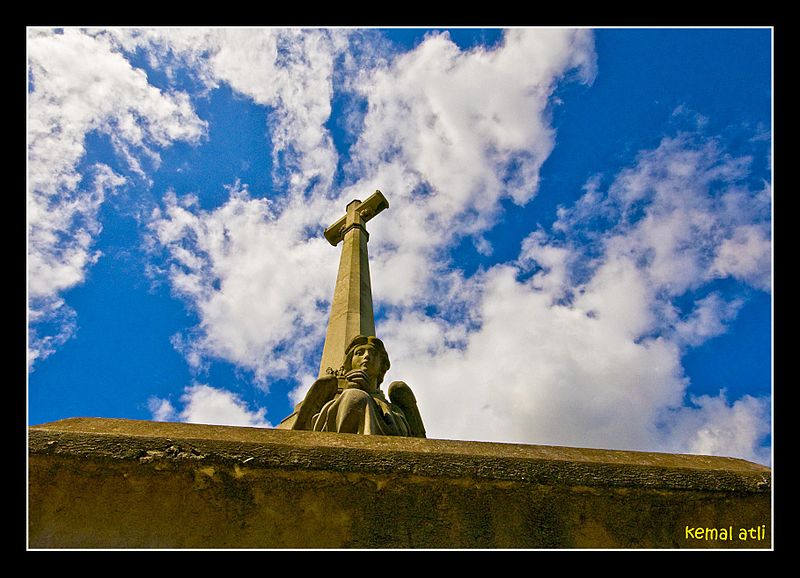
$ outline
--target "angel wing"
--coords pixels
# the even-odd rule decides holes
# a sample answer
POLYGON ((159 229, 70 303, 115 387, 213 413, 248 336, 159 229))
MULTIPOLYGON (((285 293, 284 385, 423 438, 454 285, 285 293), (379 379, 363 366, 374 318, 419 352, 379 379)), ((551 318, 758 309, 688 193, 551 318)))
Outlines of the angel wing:
POLYGON ((400 407, 405 415, 413 437, 420 437, 425 438, 426 434, 422 419, 418 409, 415 397, 411 389, 405 382, 399 381, 394 381, 389 385, 388 394, 391 403, 400 407))
POLYGON ((328 375, 318 379, 314 382, 303 400, 295 406, 295 411, 289 416, 280 422, 278 429, 311 430, 311 418, 320 411, 323 405, 334 397, 337 391, 338 383, 336 376, 328 375))

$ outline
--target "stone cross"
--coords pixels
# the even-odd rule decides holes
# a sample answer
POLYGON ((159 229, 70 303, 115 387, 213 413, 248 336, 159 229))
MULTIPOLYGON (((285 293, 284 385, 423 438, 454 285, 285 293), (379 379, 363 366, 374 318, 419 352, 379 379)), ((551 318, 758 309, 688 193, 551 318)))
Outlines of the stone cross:
POLYGON ((375 336, 375 330, 367 247, 369 235, 365 226, 366 222, 390 205, 380 190, 376 190, 366 201, 354 200, 346 206, 346 214, 326 229, 323 234, 333 246, 343 242, 341 256, 320 367, 320 377, 338 369, 342 363, 346 347, 356 335, 375 336))

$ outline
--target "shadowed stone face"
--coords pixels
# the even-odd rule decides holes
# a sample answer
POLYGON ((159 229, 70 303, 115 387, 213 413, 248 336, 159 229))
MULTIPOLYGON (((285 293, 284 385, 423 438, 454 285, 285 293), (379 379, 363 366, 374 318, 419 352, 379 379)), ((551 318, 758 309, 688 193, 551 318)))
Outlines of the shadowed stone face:
POLYGON ((356 348, 353 353, 352 362, 352 370, 358 370, 366 373, 372 389, 377 388, 379 378, 381 371, 381 355, 372 345, 363 345, 356 348))
POLYGON ((374 336, 365 336, 361 335, 355 337, 347 347, 339 375, 347 379, 356 374, 360 374, 361 378, 369 381, 374 385, 369 389, 378 389, 391 365, 386 351, 382 341, 374 336))
POLYGON ((362 390, 368 393, 380 395, 380 385, 386 372, 390 366, 387 355, 381 341, 373 336, 357 336, 348 347, 342 367, 344 375, 340 377, 341 381, 340 386, 345 389, 354 388, 362 390))

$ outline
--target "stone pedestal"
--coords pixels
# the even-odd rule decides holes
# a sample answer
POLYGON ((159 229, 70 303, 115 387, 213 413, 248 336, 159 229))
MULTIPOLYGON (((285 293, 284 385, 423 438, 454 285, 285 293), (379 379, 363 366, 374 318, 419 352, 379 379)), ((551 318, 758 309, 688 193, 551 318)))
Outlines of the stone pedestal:
POLYGON ((29 547, 38 548, 771 548, 771 469, 733 458, 344 434, 109 419, 75 418, 29 428, 29 547))

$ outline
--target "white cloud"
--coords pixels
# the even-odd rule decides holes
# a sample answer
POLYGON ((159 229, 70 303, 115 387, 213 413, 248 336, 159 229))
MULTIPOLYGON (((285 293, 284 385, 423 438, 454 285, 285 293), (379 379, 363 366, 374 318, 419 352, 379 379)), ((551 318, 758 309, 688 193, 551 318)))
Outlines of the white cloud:
POLYGON ((236 393, 202 384, 196 384, 185 388, 180 400, 184 408, 178 412, 168 400, 152 397, 147 401, 154 420, 161 421, 176 421, 205 424, 260 427, 272 427, 271 423, 265 419, 266 409, 262 407, 252 412, 247 405, 236 393))
POLYGON ((253 371, 258 382, 266 386, 266 375, 284 376, 307 363, 324 332, 328 312, 313 305, 331 299, 336 254, 321 237, 307 241, 307 228, 321 229, 320 220, 342 208, 326 202, 338 158, 325 123, 329 120, 333 88, 333 61, 347 47, 347 30, 249 29, 111 29, 92 32, 125 53, 144 52, 153 67, 165 70, 172 79, 182 66, 211 89, 224 82, 253 101, 271 108, 269 127, 278 188, 288 194, 280 205, 249 197, 245 187, 232 186, 230 200, 213 212, 202 212, 190 197, 180 200, 167 194, 164 210, 155 212, 151 226, 153 248, 162 247, 167 255, 166 273, 176 294, 189 301, 201 317, 200 326, 173 341, 194 367, 201 367, 210 358, 223 358, 253 371), (275 354, 286 347, 287 354, 275 354))
POLYGON ((151 413, 153 421, 176 421, 176 410, 169 400, 159 398, 154 396, 148 399, 148 408, 151 413))
POLYGON ((126 179, 103 164, 94 164, 86 175, 78 172, 78 164, 85 157, 85 136, 93 131, 106 135, 120 154, 127 159, 133 172, 143 175, 139 155, 158 162, 157 149, 177 140, 197 141, 206 127, 195 114, 186 94, 162 92, 149 84, 145 73, 135 68, 104 39, 90 36, 76 29, 65 29, 63 34, 48 30, 30 29, 28 39, 29 88, 28 99, 28 249, 30 317, 32 323, 47 321, 55 324, 55 330, 45 332, 32 328, 29 346, 29 361, 47 356, 69 337, 75 328, 75 316, 61 296, 64 291, 82 282, 88 269, 101 255, 92 248, 101 228, 97 214, 107 195, 126 183, 126 179))
POLYGON ((541 29, 533 30, 507 30, 501 46, 462 52, 445 34, 431 35, 413 51, 398 56, 388 64, 362 72, 351 88, 368 103, 362 130, 353 148, 351 170, 364 177, 341 193, 342 202, 379 188, 387 194, 391 208, 391 225, 376 219, 371 226, 375 233, 371 246, 375 261, 374 289, 379 298, 393 304, 409 305, 431 289, 428 284, 443 270, 443 251, 463 236, 474 236, 481 252, 490 250, 479 234, 495 225, 504 198, 525 205, 537 192, 540 167, 554 146, 554 132, 549 123, 550 98, 558 82, 571 70, 584 82, 591 82, 594 75, 593 37, 588 30, 541 29))
MULTIPOLYGON (((145 72, 132 67, 124 55, 143 49, 153 67, 165 69, 173 79, 179 66, 186 66, 211 89, 223 81, 258 103, 273 107, 271 126, 276 175, 290 171, 293 176, 285 185, 302 197, 310 185, 327 195, 338 158, 325 124, 331 111, 333 59, 346 47, 347 31, 276 29, 123 29, 83 30, 67 29, 64 34, 32 29, 29 40, 29 55, 33 88, 29 100, 29 163, 30 283, 32 321, 62 319, 57 335, 38 335, 34 328, 31 333, 31 359, 52 353, 75 330, 75 317, 59 294, 84 280, 87 268, 101 256, 91 248, 101 228, 96 216, 107 192, 127 182, 104 166, 105 178, 96 178, 93 191, 79 186, 83 177, 75 168, 84 155, 85 134, 95 130, 107 135, 132 172, 147 179, 140 157, 158 165, 156 149, 177 140, 195 141, 205 132, 205 123, 196 116, 185 92, 163 92, 149 84, 145 72)), ((186 295, 198 290, 199 276, 175 274, 176 290, 186 295)), ((233 350, 250 347, 247 334, 229 348, 233 350)), ((210 313, 215 307, 209 302, 206 307, 210 313)))
MULTIPOLYGON (((188 356, 200 363, 203 355, 220 357, 253 369, 261 381, 270 372, 280 375, 305 362, 289 362, 272 352, 288 343, 304 342, 311 349, 324 330, 325 312, 306 313, 299 300, 329 301, 329 274, 323 282, 320 275, 335 260, 318 240, 306 241, 298 236, 306 228, 337 218, 345 202, 326 202, 338 159, 327 128, 333 90, 333 62, 347 47, 349 31, 277 29, 112 29, 31 36, 35 99, 57 101, 53 108, 68 119, 73 153, 62 163, 74 189, 80 180, 74 165, 83 156, 83 137, 90 129, 105 130, 134 172, 145 174, 133 150, 158 160, 151 142, 161 147, 176 139, 196 139, 204 128, 191 109, 187 96, 177 92, 165 94, 148 84, 145 74, 131 67, 122 54, 142 49, 152 64, 173 75, 177 65, 188 65, 210 89, 224 81, 256 102, 274 108, 269 120, 274 152, 290 193, 286 207, 273 208, 274 226, 263 226, 266 207, 256 200, 233 199, 217 213, 199 213, 168 199, 167 218, 157 215, 158 238, 174 261, 169 274, 175 290, 195 305, 203 320, 194 337, 183 341, 188 356), (263 266, 251 266, 259 237, 266 237, 278 252, 262 258, 263 266), (182 233, 205 231, 195 246, 183 247, 182 233), (248 286, 261 288, 272 299, 261 302, 248 286), (233 251, 218 237, 227 231, 235 239, 233 251), (60 66, 69 71, 57 77, 58 87, 47 88, 60 66), (79 95, 68 103, 60 102, 73 93, 79 95), (71 83, 81 85, 64 95, 71 83), (63 58, 52 67, 47 59, 63 58), (255 217, 250 222, 236 210, 255 217)), ((535 193, 539 168, 554 144, 546 113, 548 98, 558 78, 571 68, 578 68, 587 81, 593 73, 592 40, 588 31, 511 31, 501 47, 493 51, 462 52, 444 36, 433 37, 386 69, 367 74, 350 88, 366 95, 370 108, 358 143, 355 163, 380 182, 392 166, 374 162, 376 150, 398 137, 403 153, 395 177, 389 180, 395 221, 406 223, 404 241, 389 233, 378 246, 377 277, 388 266, 404 281, 384 297, 408 302, 414 291, 428 284, 435 254, 456 236, 454 225, 458 220, 465 234, 479 233, 490 225, 504 195, 524 203, 535 193), (426 184, 433 194, 419 207, 410 204, 412 188, 426 184), (473 81, 476 75, 508 87, 500 92, 473 81), (411 117, 395 114, 409 100, 411 117), (503 178, 512 168, 517 177, 501 186, 503 178), (436 130, 422 130, 433 121, 436 130)), ((84 237, 65 286, 83 279, 93 237, 84 237)), ((341 201, 357 190, 360 197, 370 188, 364 180, 339 196, 341 201)), ((491 249, 484 240, 478 245, 485 254, 491 249)), ((102 197, 91 207, 95 215, 102 197)))
MULTIPOLYGON (((152 249, 165 251, 165 271, 174 291, 197 311, 201 323, 175 340, 194 366, 219 358, 251 371, 263 387, 274 377, 294 378, 299 384, 291 394, 296 402, 310 385, 325 327, 338 255, 317 233, 341 215, 346 202, 381 188, 390 200, 390 216, 370 221, 373 292, 390 314, 377 328, 392 357, 391 379, 408 380, 417 395, 430 436, 667 451, 704 451, 764 460, 765 399, 698 396, 693 407, 683 403, 689 385, 680 361, 685 350, 725 331, 742 302, 733 296, 705 289, 716 279, 729 277, 758 289, 770 288, 770 188, 754 193, 745 186, 749 160, 728 157, 716 141, 681 134, 644 153, 605 190, 599 177, 589 180, 583 198, 561 211, 551 231, 533 231, 523 243, 518 261, 494 266, 471 277, 447 271, 449 248, 467 236, 484 256, 492 251, 483 234, 496 224, 505 199, 522 206, 536 195, 540 169, 555 144, 548 111, 555 86, 572 72, 581 82, 592 82, 596 66, 591 31, 513 29, 496 48, 462 51, 444 35, 432 35, 411 52, 382 59, 358 59, 346 53, 347 32, 225 29, 109 31, 91 38, 101 46, 143 50, 169 74, 188 64, 210 90, 222 82, 272 110, 270 120, 279 189, 287 194, 279 203, 253 197, 242 184, 231 187, 227 203, 205 211, 192 198, 169 195, 151 219, 152 249), (330 191, 338 158, 327 127, 336 76, 333 65, 342 54, 346 74, 359 73, 341 86, 350 98, 364 101, 366 112, 353 115, 345 125, 358 130, 344 189, 330 191), (437 318, 420 313, 430 303, 446 312, 437 318), (695 306, 681 311, 675 299, 689 295, 695 306)), ((180 413, 166 400, 153 400, 153 416, 217 423, 223 418, 249 425, 265 423, 263 409, 252 413, 232 393, 200 385, 185 390, 180 413)), ((126 125, 122 152, 147 141, 126 125)), ((58 178, 76 188, 79 179, 67 170, 58 178)))
POLYGON ((771 290, 771 243, 768 227, 761 225, 742 224, 735 229, 730 237, 725 239, 719 246, 712 268, 713 273, 721 277, 734 277, 766 291, 771 290))
POLYGON ((628 255, 644 266, 651 283, 673 296, 694 288, 712 279, 730 275, 747 282, 758 288, 768 288, 770 273, 770 189, 754 192, 744 189, 742 184, 749 173, 750 158, 733 158, 721 151, 718 141, 686 133, 673 138, 664 138, 656 149, 641 153, 636 166, 622 171, 609 188, 607 195, 598 194, 591 182, 586 194, 572 209, 561 209, 556 231, 569 232, 593 216, 604 218, 609 228, 599 232, 585 231, 587 235, 594 235, 607 254, 628 255), (740 260, 734 260, 730 255, 734 244, 745 251, 740 260))
POLYGON ((675 413, 671 430, 671 446, 677 451, 710 455, 719 455, 742 458, 766 464, 771 462, 770 449, 756 442, 770 433, 770 408, 767 400, 746 395, 730 405, 727 400, 725 392, 721 391, 719 395, 714 397, 706 395, 691 398, 696 407, 684 407, 675 413))
POLYGON ((648 435, 654 409, 679 403, 683 388, 679 349, 665 339, 634 343, 631 327, 642 323, 634 307, 622 321, 611 316, 589 317, 587 308, 553 304, 551 295, 534 289, 531 282, 519 282, 515 267, 496 266, 486 275, 480 300, 474 304, 482 321, 479 329, 468 334, 466 348, 447 346, 446 324, 418 317, 402 318, 380 325, 393 364, 387 379, 404 379, 414 388, 430 437, 586 446, 595 444, 631 448, 652 448, 653 436, 648 435))
POLYGON ((286 184, 293 190, 301 193, 309 186, 316 186, 324 195, 330 188, 338 157, 328 130, 324 126, 330 117, 333 88, 332 76, 334 60, 347 46, 347 34, 344 30, 255 29, 222 29, 214 32, 214 52, 210 59, 211 67, 216 78, 229 83, 236 90, 253 98, 255 102, 275 108, 270 120, 274 162, 281 171, 290 170, 292 176, 286 184))
POLYGON ((125 183, 125 179, 115 174, 107 165, 97 164, 93 166, 93 188, 70 194, 65 193, 57 200, 35 192, 29 197, 28 210, 28 281, 29 317, 30 322, 28 360, 31 366, 39 359, 46 358, 72 337, 77 329, 77 317, 73 309, 66 304, 60 293, 82 282, 88 268, 100 258, 100 252, 92 249, 95 237, 102 230, 96 215, 108 192, 125 183), (55 329, 41 331, 40 322, 50 322, 55 329))
POLYGON ((324 214, 324 201, 319 201, 316 212, 300 202, 286 207, 279 216, 269 200, 251 198, 245 188, 233 188, 228 202, 213 211, 202 211, 190 200, 167 195, 165 209, 156 211, 151 222, 154 246, 165 247, 169 264, 168 275, 174 292, 195 307, 202 322, 196 333, 183 341, 183 351, 198 363, 208 357, 225 359, 254 372, 256 380, 265 385, 267 375, 287 377, 296 371, 319 362, 313 360, 327 323, 326 303, 332 296, 337 254, 321 236, 305 239, 305 228, 318 225, 319 214, 324 214))
POLYGON ((675 332, 678 339, 689 345, 698 345, 715 336, 725 333, 727 329, 726 323, 734 319, 743 303, 740 299, 727 302, 717 293, 712 293, 696 301, 693 309, 689 315, 675 323, 675 332))
MULTIPOLYGON (((226 204, 210 212, 168 196, 165 209, 153 215, 154 246, 166 247, 172 288, 194 306, 202 319, 194 333, 181 341, 182 350, 199 365, 204 358, 222 358, 252 370, 263 385, 269 376, 287 377, 316 370, 316 354, 324 334, 338 256, 320 235, 322 228, 337 219, 353 196, 361 198, 388 183, 392 219, 376 218, 369 226, 374 235, 373 281, 377 297, 392 304, 417 302, 440 281, 431 277, 437 254, 458 236, 459 222, 467 235, 486 230, 505 195, 523 203, 535 193, 539 167, 553 146, 545 111, 548 98, 558 78, 570 67, 578 67, 588 78, 592 72, 591 36, 586 32, 562 31, 510 32, 505 44, 495 51, 461 52, 447 37, 433 37, 386 68, 368 70, 349 88, 368 100, 369 105, 351 169, 367 176, 331 200, 324 185, 308 195, 301 185, 321 176, 323 184, 332 182, 336 159, 325 123, 330 113, 333 60, 345 45, 344 35, 318 31, 214 31, 206 41, 212 74, 261 103, 277 107, 272 133, 279 149, 332 150, 331 162, 315 159, 287 167, 298 185, 290 187, 284 204, 273 205, 237 189, 226 204), (379 162, 381 151, 396 139, 401 152, 399 159, 390 163, 379 162), (425 128, 433 114, 444 138, 429 142, 425 134, 439 134, 425 128), (474 79, 478 76, 508 85, 500 94, 474 79), (512 163, 520 176, 508 186, 500 183, 512 163), (424 184, 432 188, 425 199, 411 194, 414 188, 424 184), (516 70, 520 60, 530 60, 525 75, 516 70), (484 119, 476 132, 476 116, 484 119), (393 271, 388 284, 385 269, 393 271)), ((446 292, 452 294, 458 275, 448 277, 446 292)), ((484 240, 481 251, 491 251, 484 240)))
POLYGON ((224 82, 236 91, 257 103, 271 108, 269 127, 273 147, 272 154, 277 185, 303 195, 309 187, 324 195, 329 192, 336 167, 338 156, 325 124, 330 116, 333 91, 333 71, 335 59, 347 49, 350 31, 342 29, 246 28, 194 28, 190 29, 115 29, 101 31, 126 51, 144 50, 149 56, 152 67, 163 69, 172 77, 179 67, 187 70, 211 89, 224 82), (288 170, 292 178, 285 179, 288 170))
MULTIPOLYGON (((463 323, 464 335, 452 339, 458 323, 430 318, 410 310, 399 310, 378 328, 393 362, 386 380, 404 379, 415 391, 430 437, 731 455, 764 462, 770 454, 761 444, 769 430, 768 399, 745 396, 729 403, 725 397, 697 396, 694 407, 683 405, 691 386, 682 367, 683 351, 724 332, 744 301, 715 291, 696 298, 688 311, 679 310, 676 299, 703 289, 720 276, 719 249, 744 230, 768 230, 769 208, 760 192, 745 189, 746 162, 726 156, 714 141, 686 137, 664 140, 657 149, 641 154, 634 166, 620 172, 605 194, 596 179, 586 185, 586 194, 570 208, 563 208, 551 233, 535 231, 523 242, 518 263, 497 265, 461 283, 471 287, 466 307, 472 307, 472 328, 463 323), (598 217, 606 219, 607 226, 598 228, 598 217)), ((742 263, 738 280, 753 279, 755 288, 769 287, 769 248, 756 244, 759 258, 742 263)))

